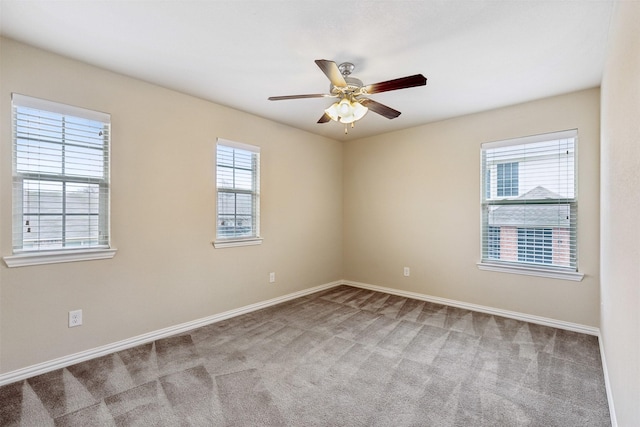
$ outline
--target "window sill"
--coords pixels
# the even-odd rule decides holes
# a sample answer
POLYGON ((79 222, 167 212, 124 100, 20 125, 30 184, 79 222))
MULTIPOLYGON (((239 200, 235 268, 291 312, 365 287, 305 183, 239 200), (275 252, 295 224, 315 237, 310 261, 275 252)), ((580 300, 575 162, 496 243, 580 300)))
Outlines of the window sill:
POLYGON ((37 252, 26 252, 4 257, 3 258, 8 267, 19 267, 48 264, 71 262, 106 259, 110 259, 115 256, 117 249, 80 249, 76 250, 57 251, 37 252))
POLYGON ((257 237, 259 238, 254 238, 231 240, 217 240, 213 242, 212 241, 213 245, 216 249, 220 248, 224 248, 246 246, 261 245, 263 240, 264 239, 257 237))
POLYGON ((495 263, 479 262, 477 265, 478 269, 486 271, 491 271, 515 274, 535 276, 565 280, 576 281, 582 281, 584 274, 577 272, 548 269, 509 265, 499 264, 495 263))

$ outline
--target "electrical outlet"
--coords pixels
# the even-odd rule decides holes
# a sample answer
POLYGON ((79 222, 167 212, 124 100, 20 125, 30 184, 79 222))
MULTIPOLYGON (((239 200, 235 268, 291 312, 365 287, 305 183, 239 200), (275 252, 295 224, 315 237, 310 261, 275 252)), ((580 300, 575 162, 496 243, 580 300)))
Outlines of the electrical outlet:
POLYGON ((78 310, 69 311, 69 328, 74 327, 81 326, 83 322, 82 319, 82 309, 78 310))
POLYGON ((403 273, 405 277, 409 277, 410 275, 410 268, 408 267, 404 267, 404 269, 403 273))
POLYGON ((275 272, 270 272, 269 275, 269 281, 270 283, 274 283, 275 281, 275 272))

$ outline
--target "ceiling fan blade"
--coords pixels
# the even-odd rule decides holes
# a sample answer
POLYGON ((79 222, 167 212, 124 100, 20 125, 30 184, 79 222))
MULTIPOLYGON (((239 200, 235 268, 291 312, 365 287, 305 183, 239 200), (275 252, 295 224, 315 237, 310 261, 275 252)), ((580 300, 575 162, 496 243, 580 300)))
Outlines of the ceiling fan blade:
POLYGON ((273 101, 282 100, 298 99, 315 98, 336 97, 336 95, 326 94, 304 94, 302 95, 298 95, 276 96, 272 96, 267 99, 273 101))
POLYGON ((371 99, 362 99, 358 101, 370 110, 385 117, 389 119, 393 119, 399 116, 402 113, 385 105, 375 101, 371 99))
POLYGON ((413 87, 426 85, 427 79, 421 74, 414 75, 372 84, 364 87, 362 91, 371 94, 413 87))
POLYGON ((324 112, 323 116, 316 122, 320 124, 329 122, 331 119, 329 115, 325 113, 324 112))
POLYGON ((335 62, 327 60, 315 60, 315 62, 324 73, 329 79, 334 86, 339 87, 346 87, 347 84, 338 67, 335 62))

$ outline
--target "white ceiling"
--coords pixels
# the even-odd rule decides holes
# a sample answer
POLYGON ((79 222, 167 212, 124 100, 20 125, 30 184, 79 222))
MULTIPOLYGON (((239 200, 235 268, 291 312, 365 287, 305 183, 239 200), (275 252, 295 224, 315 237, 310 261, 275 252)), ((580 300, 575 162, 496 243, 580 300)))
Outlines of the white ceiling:
POLYGON ((536 0, 322 1, 212 1, 0 0, 0 29, 2 35, 70 57, 308 131, 340 140, 354 139, 600 85, 605 57, 608 28, 614 0, 536 0), (368 84, 420 73, 428 78, 427 86, 370 95, 374 99, 403 113, 392 121, 370 112, 345 136, 343 125, 333 122, 322 124, 315 123, 333 100, 323 98, 280 101, 267 101, 269 96, 328 92, 329 81, 315 64, 314 59, 329 59, 339 63, 348 61, 357 65, 353 75, 368 84))

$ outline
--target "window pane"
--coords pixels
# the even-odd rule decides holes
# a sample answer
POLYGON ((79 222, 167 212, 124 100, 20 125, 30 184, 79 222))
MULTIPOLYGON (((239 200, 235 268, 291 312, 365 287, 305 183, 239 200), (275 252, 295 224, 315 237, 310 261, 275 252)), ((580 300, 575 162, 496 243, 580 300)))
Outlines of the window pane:
POLYGON ((64 155, 65 165, 64 174, 71 176, 78 176, 100 178, 104 178, 104 153, 102 149, 89 148, 77 146, 65 146, 65 151, 64 155))
POLYGON ((32 180, 25 180, 23 183, 23 212, 25 215, 30 214, 48 214, 52 213, 59 214, 63 213, 63 183, 59 182, 40 181, 32 180))
POLYGON ((242 190, 253 190, 253 171, 249 170, 239 169, 235 169, 234 174, 234 188, 242 190))
POLYGON ((90 246, 99 244, 99 220, 98 215, 68 215, 66 218, 65 231, 66 243, 66 247, 75 247, 90 246))
POLYGON ((218 164, 217 171, 217 184, 218 188, 230 189, 234 188, 234 169, 229 167, 225 167, 218 164))
POLYGON ((45 142, 41 141, 28 141, 24 139, 18 139, 16 142, 16 170, 19 172, 34 172, 54 174, 62 174, 62 145, 58 143, 45 142))
POLYGON ((66 204, 65 208, 67 214, 99 214, 99 209, 100 198, 99 195, 100 189, 99 185, 95 184, 67 183, 66 188, 66 204))
POLYGON ((64 138, 67 143, 74 146, 81 146, 87 148, 102 150, 106 130, 104 124, 104 123, 77 117, 69 116, 65 116, 64 120, 65 120, 64 126, 65 134, 64 138))
POLYGON ((221 145, 217 145, 217 164, 219 165, 233 167, 234 165, 234 158, 233 153, 235 149, 221 145))
POLYGON ((15 130, 17 139, 22 139, 42 141, 59 142, 62 138, 63 133, 62 126, 63 116, 59 114, 25 107, 16 107, 16 117, 15 130))
POLYGON ((236 195, 236 214, 239 215, 247 216, 251 217, 253 210, 253 194, 244 194, 240 193, 236 195))
POLYGON ((61 249, 63 240, 63 227, 62 225, 63 219, 62 215, 48 215, 44 216, 32 215, 25 215, 23 220, 24 228, 23 232, 24 238, 24 249, 41 250, 46 250, 61 249))
POLYGON ((252 159, 253 153, 243 150, 235 149, 235 167, 245 169, 252 170, 252 159))
POLYGON ((485 149, 483 153, 483 169, 489 177, 489 182, 484 185, 490 187, 490 178, 493 170, 495 175, 496 191, 494 197, 513 197, 526 194, 535 189, 540 187, 561 198, 575 198, 575 173, 574 168, 575 142, 573 137, 548 141, 485 149))
POLYGON ((217 233, 219 237, 246 237, 254 235, 253 212, 253 196, 250 194, 241 194, 222 192, 218 192, 218 229, 217 233))

